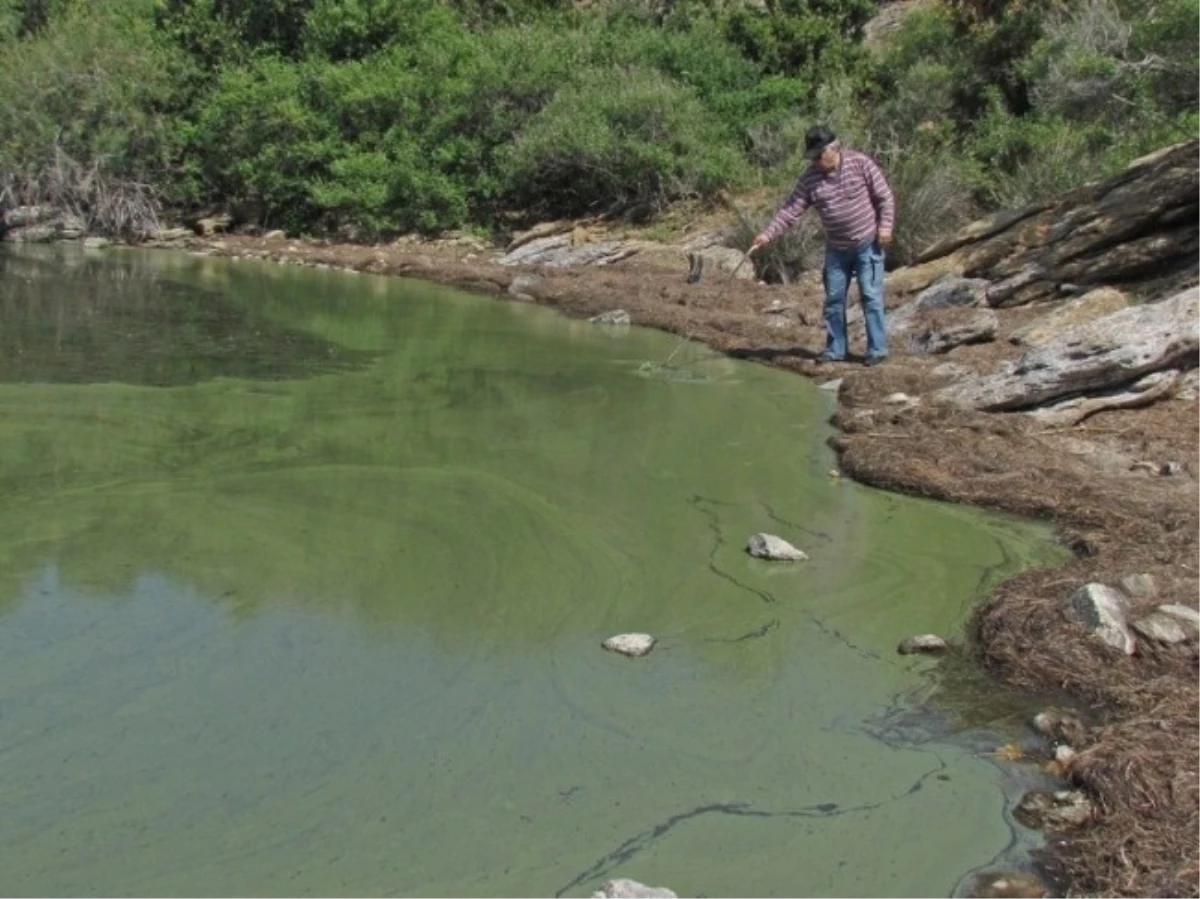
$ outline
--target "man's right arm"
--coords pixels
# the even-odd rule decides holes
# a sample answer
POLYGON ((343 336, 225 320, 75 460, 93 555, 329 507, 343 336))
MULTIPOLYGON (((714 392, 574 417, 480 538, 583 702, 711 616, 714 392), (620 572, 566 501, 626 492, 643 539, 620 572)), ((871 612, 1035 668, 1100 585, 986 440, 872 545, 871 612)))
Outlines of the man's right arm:
POLYGON ((751 253, 776 239, 802 216, 810 204, 809 190, 803 175, 798 181, 792 192, 767 226, 755 239, 751 248, 751 253))

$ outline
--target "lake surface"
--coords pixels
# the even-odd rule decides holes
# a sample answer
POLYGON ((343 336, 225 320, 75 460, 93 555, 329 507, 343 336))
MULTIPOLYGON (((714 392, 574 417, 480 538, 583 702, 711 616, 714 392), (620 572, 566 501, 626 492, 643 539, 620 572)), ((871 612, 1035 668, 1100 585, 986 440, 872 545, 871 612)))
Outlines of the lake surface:
POLYGON ((957 636, 973 602, 1005 576, 1058 558, 1044 528, 884 494, 828 476, 830 398, 795 376, 686 349, 694 380, 646 377, 645 365, 669 354, 674 337, 570 321, 550 311, 393 279, 158 253, 57 250, 0 253, 0 802, 0 892, 9 895, 588 895, 606 878, 625 875, 688 895, 951 895, 965 872, 1021 851, 1031 837, 1009 820, 1014 777, 986 756, 1017 712, 972 691, 970 669, 896 654, 899 639, 923 631, 957 636), (779 534, 809 552, 810 562, 779 567, 747 557, 744 541, 757 530, 779 534), (630 660, 599 648, 606 636, 644 630, 662 641, 648 657, 630 660))

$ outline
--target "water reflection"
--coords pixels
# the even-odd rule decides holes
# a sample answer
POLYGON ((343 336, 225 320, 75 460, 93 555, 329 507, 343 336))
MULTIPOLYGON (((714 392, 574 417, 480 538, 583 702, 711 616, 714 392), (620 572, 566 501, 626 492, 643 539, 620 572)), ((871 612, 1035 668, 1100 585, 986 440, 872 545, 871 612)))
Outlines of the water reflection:
POLYGON ((304 331, 286 327, 244 305, 234 303, 218 292, 172 283, 133 258, 116 265, 102 256, 54 248, 25 248, 0 254, 0 382, 31 383, 121 383, 151 386, 179 386, 221 377, 287 379, 346 369, 369 362, 370 355, 348 349, 304 331))

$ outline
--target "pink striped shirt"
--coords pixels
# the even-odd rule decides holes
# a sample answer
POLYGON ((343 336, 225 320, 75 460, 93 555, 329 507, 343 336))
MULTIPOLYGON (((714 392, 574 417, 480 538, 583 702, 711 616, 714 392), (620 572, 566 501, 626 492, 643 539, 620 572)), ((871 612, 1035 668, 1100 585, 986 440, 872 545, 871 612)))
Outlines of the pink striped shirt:
POLYGON ((802 174, 791 194, 762 233, 771 240, 776 239, 811 206, 816 206, 824 229, 828 248, 838 250, 851 249, 875 238, 878 230, 892 230, 895 205, 893 192, 879 167, 870 157, 857 151, 842 149, 840 164, 836 172, 825 174, 813 163, 802 174))

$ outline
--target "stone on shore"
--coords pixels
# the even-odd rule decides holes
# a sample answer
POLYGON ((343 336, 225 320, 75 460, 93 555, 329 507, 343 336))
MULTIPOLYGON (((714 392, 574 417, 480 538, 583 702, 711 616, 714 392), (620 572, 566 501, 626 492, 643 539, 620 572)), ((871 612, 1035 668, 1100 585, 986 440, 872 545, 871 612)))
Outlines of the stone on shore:
POLYGON ((617 878, 606 881, 598 890, 592 894, 592 899, 677 899, 677 894, 668 888, 662 887, 651 887, 634 880, 623 878, 617 878))
POLYGON ((993 341, 1000 323, 997 315, 992 309, 966 308, 946 308, 920 313, 913 326, 912 333, 907 342, 907 348, 910 353, 920 355, 935 355, 945 353, 958 346, 993 341))
POLYGON ((656 638, 648 634, 640 633, 626 633, 610 637, 603 641, 602 646, 606 650, 632 657, 641 657, 647 655, 657 642, 656 638))
POLYGON ((1136 648, 1136 640, 1128 625, 1128 603, 1119 591, 1100 583, 1089 583, 1080 588, 1067 601, 1064 607, 1064 614, 1071 620, 1079 622, 1087 627, 1106 644, 1128 655, 1132 655, 1136 648))
POLYGON ((1156 613, 1151 614, 1134 620, 1131 626, 1137 633, 1149 640, 1168 645, 1172 645, 1184 642, 1188 639, 1188 633, 1177 620, 1169 616, 1156 613))
POLYGON ((1200 635, 1200 612, 1186 605, 1172 603, 1157 606, 1154 612, 1169 616, 1182 624, 1193 636, 1200 635))
POLYGON ((751 556, 774 561, 801 561, 809 559, 808 555, 780 537, 764 533, 753 534, 749 539, 746 550, 751 556))

